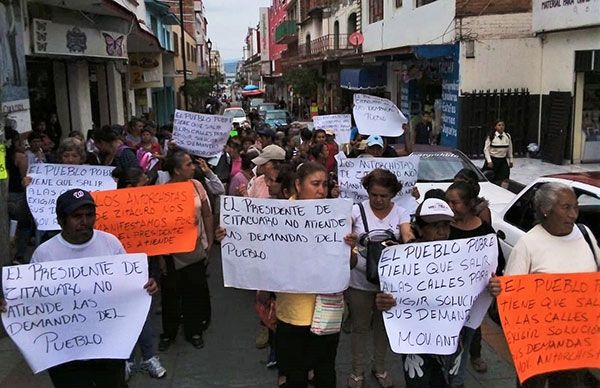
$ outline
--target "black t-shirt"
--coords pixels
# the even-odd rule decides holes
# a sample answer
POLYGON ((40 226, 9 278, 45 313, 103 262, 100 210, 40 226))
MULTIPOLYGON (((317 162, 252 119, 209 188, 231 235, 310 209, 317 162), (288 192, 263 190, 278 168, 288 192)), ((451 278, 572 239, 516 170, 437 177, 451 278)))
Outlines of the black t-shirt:
MULTIPOLYGON (((482 222, 480 226, 474 229, 470 230, 462 230, 455 227, 451 225, 451 229, 450 233, 449 240, 453 240, 460 239, 484 236, 491 233, 496 234, 495 230, 488 223, 482 222)), ((498 243, 498 266, 496 270, 496 275, 502 275, 505 265, 505 260, 501 249, 498 243)))

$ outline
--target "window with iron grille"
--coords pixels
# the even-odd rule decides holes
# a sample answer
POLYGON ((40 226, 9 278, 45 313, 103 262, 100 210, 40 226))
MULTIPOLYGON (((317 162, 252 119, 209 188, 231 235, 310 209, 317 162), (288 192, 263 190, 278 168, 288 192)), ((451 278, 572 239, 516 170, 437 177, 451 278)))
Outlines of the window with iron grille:
POLYGON ((383 19, 383 0, 369 0, 369 23, 373 23, 383 19))

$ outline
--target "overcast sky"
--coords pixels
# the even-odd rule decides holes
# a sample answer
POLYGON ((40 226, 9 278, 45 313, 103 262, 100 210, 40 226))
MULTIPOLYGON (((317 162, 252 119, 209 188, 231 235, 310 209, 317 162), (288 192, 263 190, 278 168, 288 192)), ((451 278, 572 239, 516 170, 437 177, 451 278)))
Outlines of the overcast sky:
POLYGON ((205 0, 206 16, 208 23, 208 37, 213 43, 213 48, 220 51, 221 56, 224 60, 241 59, 243 55, 244 40, 247 32, 247 27, 256 27, 259 20, 259 7, 268 6, 271 4, 271 0, 205 0))

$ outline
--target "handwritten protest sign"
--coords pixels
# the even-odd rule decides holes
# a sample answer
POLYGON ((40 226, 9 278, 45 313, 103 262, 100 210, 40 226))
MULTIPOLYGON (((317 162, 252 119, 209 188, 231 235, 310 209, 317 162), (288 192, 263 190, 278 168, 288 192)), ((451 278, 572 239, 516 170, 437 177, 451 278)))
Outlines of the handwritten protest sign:
POLYGON ((6 166, 6 149, 4 144, 0 144, 0 180, 4 180, 8 178, 8 174, 6 166))
POLYGON ((7 311, 1 315, 5 330, 18 347, 35 374, 56 365, 75 360, 104 358, 127 359, 137 341, 150 307, 151 298, 143 288, 148 280, 147 255, 134 254, 75 259, 6 267, 2 270, 3 288, 7 311))
POLYGON ((179 110, 175 110, 173 126, 174 124, 173 139, 176 144, 192 154, 203 157, 211 157, 221 152, 228 139, 232 124, 232 118, 223 116, 203 114, 179 110))
POLYGON ((116 190, 116 181, 110 176, 114 167, 82 165, 48 164, 37 163, 29 166, 27 176, 32 178, 31 184, 27 186, 26 194, 29 207, 39 230, 61 230, 60 226, 57 221, 55 211, 57 198, 63 193, 71 189, 78 188, 90 191, 116 190))
POLYGON ((354 103, 353 114, 360 134, 367 135, 377 135, 395 137, 401 136, 404 131, 402 126, 407 123, 407 119, 393 102, 387 99, 369 95, 361 94, 354 94, 354 103))
POLYGON ((296 201, 248 198, 224 196, 221 202, 221 224, 226 230, 227 234, 221 245, 225 286, 229 287, 298 293, 331 293, 346 290, 350 276, 349 260, 350 248, 342 239, 351 232, 351 202, 339 199, 331 200, 300 200, 296 201))
POLYGON ((600 368, 600 272, 592 273, 562 274, 536 274, 501 277, 502 291, 497 299, 499 312, 505 336, 510 349, 518 376, 521 382, 533 376, 553 371, 583 368, 600 368))
MULTIPOLYGON (((383 314, 386 329, 392 350, 396 353, 407 354, 453 354, 457 349, 460 331, 470 317, 470 313, 474 303, 483 292, 488 292, 486 288, 492 273, 496 270, 498 253, 497 237, 493 234, 480 237, 448 241, 441 241, 405 244, 389 247, 384 250, 380 259, 379 268, 381 290, 396 297, 397 305, 383 314)), ((477 328, 484 318, 482 313, 477 322, 473 319, 470 323, 477 328)))
POLYGON ((335 139, 338 144, 344 144, 350 142, 351 127, 351 114, 336 114, 334 115, 320 115, 313 117, 313 121, 315 129, 332 129, 335 135, 335 139))
POLYGON ((145 253, 149 255, 156 255, 187 252, 194 251, 198 232, 195 219, 194 196, 194 189, 191 182, 187 182, 145 187, 140 187, 93 193, 97 206, 96 228, 113 234, 120 240, 128 253, 145 253))
POLYGON ((419 157, 415 155, 393 158, 338 158, 338 182, 340 189, 340 198, 345 198, 352 199, 356 204, 368 199, 368 194, 361 183, 361 179, 370 172, 377 168, 381 168, 389 170, 395 174, 398 179, 402 184, 402 189, 394 199, 399 205, 409 210, 416 208, 415 201, 411 196, 411 192, 416 183, 418 173, 419 157))

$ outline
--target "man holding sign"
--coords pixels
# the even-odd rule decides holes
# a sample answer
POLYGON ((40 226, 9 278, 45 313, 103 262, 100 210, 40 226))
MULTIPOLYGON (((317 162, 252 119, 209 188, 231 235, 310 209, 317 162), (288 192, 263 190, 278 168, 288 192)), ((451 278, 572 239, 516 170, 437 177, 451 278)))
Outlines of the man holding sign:
MULTIPOLYGON (((34 252, 31 260, 32 264, 49 262, 66 259, 76 259, 118 255, 126 253, 116 236, 94 229, 96 214, 95 202, 89 192, 79 189, 71 189, 58 197, 56 207, 56 213, 62 232, 38 247, 34 252)), ((50 360, 45 363, 54 366, 48 369, 53 384, 58 387, 92 386, 103 387, 126 387, 125 376, 125 359, 88 359, 84 350, 72 357, 75 352, 67 354, 68 359, 77 361, 62 362, 57 365, 50 360)), ((143 288, 151 295, 157 291, 158 287, 154 279, 149 279, 143 288)), ((0 302, 0 309, 5 314, 7 310, 7 303, 3 298, 0 302)), ((35 367, 35 372, 45 369, 35 367)), ((7 316, 3 314, 3 319, 6 323, 7 316)), ((131 334, 137 338, 139 332, 131 334)), ((9 290, 4 290, 6 296, 9 290)), ((65 347, 69 346, 65 341, 65 347)))

